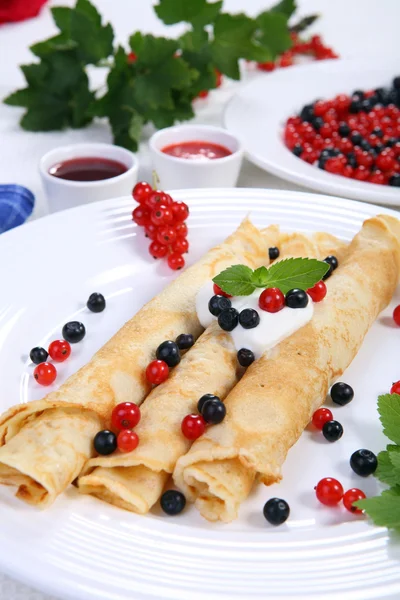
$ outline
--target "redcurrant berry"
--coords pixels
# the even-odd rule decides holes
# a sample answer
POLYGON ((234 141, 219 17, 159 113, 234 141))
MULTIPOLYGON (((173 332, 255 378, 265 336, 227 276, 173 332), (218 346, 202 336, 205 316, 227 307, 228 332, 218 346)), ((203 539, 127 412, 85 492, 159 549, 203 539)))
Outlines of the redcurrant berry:
POLYGON ((69 343, 65 340, 56 340, 49 345, 48 352, 51 358, 56 362, 62 362, 66 360, 70 356, 71 352, 71 347, 69 343))
POLYGON ((35 379, 40 385, 47 386, 51 385, 55 381, 57 374, 56 368, 50 363, 45 362, 38 365, 34 370, 33 374, 35 379))
POLYGON ((338 480, 328 477, 320 480, 315 488, 317 499, 323 504, 329 506, 334 506, 338 504, 342 498, 344 491, 341 484, 338 480))
POLYGON ((185 265, 185 261, 182 255, 176 252, 174 252, 169 255, 167 260, 168 264, 169 267, 173 270, 178 270, 182 269, 185 265))
POLYGON ((172 249, 174 253, 182 254, 187 253, 189 249, 189 244, 188 240, 184 237, 179 236, 172 245, 172 249))
POLYGON ((156 226, 168 225, 168 224, 172 223, 173 219, 173 213, 169 207, 162 205, 160 205, 151 211, 150 215, 150 219, 152 223, 156 226))
POLYGON ((149 222, 145 227, 145 231, 146 237, 147 237, 152 240, 156 240, 158 231, 158 227, 156 226, 151 222, 149 222))
POLYGON ((171 245, 175 240, 177 235, 176 234, 176 230, 170 225, 164 225, 160 227, 159 227, 156 238, 159 243, 163 245, 171 245))
POLYGON ((135 185, 135 186, 132 193, 133 197, 138 203, 142 204, 147 201, 147 200, 152 192, 153 191, 151 185, 146 182, 140 182, 135 185))
POLYGON ((111 422, 113 427, 117 430, 131 429, 135 427, 139 422, 141 417, 140 409, 135 403, 129 402, 124 402, 115 406, 112 412, 111 417, 111 422))
POLYGON ((127 429, 122 431, 118 434, 117 441, 117 446, 120 451, 126 453, 130 452, 136 449, 139 443, 139 439, 138 435, 134 432, 127 429))
POLYGON ((182 422, 181 427, 182 432, 185 437, 190 440, 194 440, 200 437, 204 433, 206 426, 205 420, 201 415, 195 414, 190 414, 185 417, 182 422))
POLYGON ((398 381, 393 383, 391 388, 390 390, 390 394, 400 394, 400 381, 398 381))
POLYGON ((273 71, 275 68, 275 63, 270 61, 266 61, 268 62, 261 63, 257 63, 257 69, 264 71, 269 72, 273 71))
POLYGON ((175 225, 175 230, 176 236, 185 237, 187 237, 188 233, 188 228, 185 222, 180 222, 175 225))
POLYGON ((168 366, 164 361, 160 360, 155 360, 150 362, 146 369, 146 378, 150 383, 158 385, 165 381, 169 375, 169 370, 168 366))
POLYGON ((170 205, 170 199, 169 195, 164 192, 157 190, 153 190, 146 201, 146 205, 151 209, 153 209, 161 205, 166 206, 170 205))
POLYGON ((266 288, 261 294, 259 298, 259 307, 263 310, 273 313, 277 312, 283 309, 285 305, 285 298, 283 294, 279 288, 266 288))
POLYGON ((313 415, 312 420, 313 425, 318 429, 321 430, 326 422, 333 420, 333 415, 331 411, 327 408, 321 408, 317 410, 316 410, 313 415))
POLYGON ((366 498, 365 493, 361 490, 356 488, 352 488, 345 492, 343 496, 343 503, 346 509, 355 514, 362 514, 363 511, 352 504, 358 500, 366 498))
POLYGON ((140 205, 134 209, 132 213, 132 218, 135 223, 140 226, 146 226, 149 222, 150 214, 150 210, 144 206, 140 205))
POLYGON ((188 218, 189 214, 189 210, 188 205, 183 202, 173 202, 171 206, 174 221, 176 222, 180 222, 184 221, 188 218))
POLYGON ((168 247, 159 243, 159 242, 155 240, 150 244, 149 248, 149 252, 152 257, 156 259, 163 258, 167 255, 168 251, 168 247))
POLYGON ((215 295, 219 295, 223 296, 227 298, 231 298, 232 296, 223 291, 218 285, 214 283, 213 286, 213 291, 215 295))
POLYGON ((327 291, 326 284, 322 281, 318 281, 313 287, 308 289, 307 292, 314 302, 318 302, 322 301, 325 297, 327 293, 327 291))
POLYGON ((393 314, 393 318, 395 322, 399 327, 400 325, 400 305, 399 305, 394 309, 393 314))

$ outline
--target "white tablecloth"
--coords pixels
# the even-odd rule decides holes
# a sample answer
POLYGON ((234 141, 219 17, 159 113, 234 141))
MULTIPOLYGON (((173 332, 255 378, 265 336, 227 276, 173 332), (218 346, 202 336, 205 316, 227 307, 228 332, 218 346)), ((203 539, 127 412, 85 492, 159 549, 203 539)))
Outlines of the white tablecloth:
MULTIPOLYGON (((398 31, 400 12, 399 0, 299 0, 300 14, 321 13, 321 18, 313 28, 315 32, 322 33, 326 42, 344 57, 393 56, 398 51, 398 31)), ((110 132, 106 124, 94 124, 84 130, 39 134, 32 134, 21 130, 18 125, 19 110, 0 104, 0 183, 19 183, 31 189, 37 195, 33 219, 47 214, 47 204, 41 186, 37 169, 39 158, 47 151, 57 146, 82 141, 111 141, 110 132)), ((28 46, 53 34, 55 29, 47 6, 38 18, 18 24, 0 27, 0 98, 24 83, 18 65, 32 61, 28 46)), ((94 0, 104 17, 112 22, 118 39, 125 44, 130 33, 137 29, 157 34, 174 36, 180 32, 180 27, 166 27, 155 18, 150 0, 94 0)), ((220 125, 222 109, 238 84, 226 82, 222 89, 211 93, 208 99, 198 103, 197 122, 220 125)), ((298 190, 302 188, 266 173, 248 162, 244 162, 238 185, 245 187, 261 187, 298 190)), ((0 600, 52 600, 49 596, 33 590, 0 574, 0 600)), ((272 4, 271 0, 225 0, 225 9, 231 12, 245 11, 249 14, 255 14, 272 4)), ((141 179, 150 179, 151 168, 146 141, 141 144, 139 155, 141 179)), ((70 0, 51 0, 51 4, 75 4, 70 0)), ((269 75, 249 72, 248 77, 269 75)))

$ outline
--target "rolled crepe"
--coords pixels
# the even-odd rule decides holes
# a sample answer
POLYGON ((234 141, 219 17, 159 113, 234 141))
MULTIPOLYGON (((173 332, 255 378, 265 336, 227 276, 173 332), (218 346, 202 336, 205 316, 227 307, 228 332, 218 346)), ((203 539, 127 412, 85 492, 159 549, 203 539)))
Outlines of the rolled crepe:
POLYGON ((94 454, 92 440, 97 431, 107 425, 114 406, 126 400, 140 404, 151 388, 144 376, 146 366, 155 356, 155 350, 162 341, 175 338, 181 333, 191 333, 197 338, 203 330, 198 320, 195 308, 196 294, 203 284, 223 269, 235 263, 242 262, 254 268, 264 264, 269 247, 278 244, 279 232, 275 225, 261 232, 247 218, 225 242, 211 250, 194 265, 186 270, 124 325, 116 335, 97 352, 90 362, 71 377, 56 391, 51 393, 41 400, 12 407, 0 419, 0 483, 18 486, 17 496, 29 503, 43 507, 48 506, 77 477, 86 461, 94 454))
MULTIPOLYGON (((223 399, 235 385, 243 371, 237 362, 237 353, 231 335, 221 330, 215 321, 205 331, 194 346, 184 357, 179 365, 173 369, 168 380, 153 390, 142 405, 140 424, 134 429, 139 437, 139 446, 132 452, 125 454, 117 452, 107 457, 100 456, 89 460, 78 482, 80 492, 91 494, 110 503, 141 514, 146 513, 158 501, 168 476, 173 472, 177 459, 189 450, 190 442, 181 433, 181 422, 186 415, 195 412, 198 399, 206 393, 212 393, 223 399)), ((322 258, 331 253, 341 255, 346 244, 327 234, 317 234, 309 238, 302 234, 283 235, 280 247, 280 257, 303 256, 322 258)))
POLYGON ((226 399, 227 416, 221 424, 210 428, 192 446, 188 453, 178 460, 174 474, 175 483, 198 508, 203 516, 212 521, 219 520, 228 522, 236 517, 240 504, 248 495, 255 479, 259 479, 267 485, 281 480, 281 468, 289 449, 298 439, 310 420, 313 413, 324 401, 329 387, 337 377, 343 373, 357 353, 368 330, 381 310, 389 303, 398 281, 400 254, 400 222, 390 216, 379 216, 365 222, 360 233, 355 237, 342 264, 327 281, 328 293, 323 302, 315 305, 314 316, 308 324, 250 366, 245 375, 226 399))

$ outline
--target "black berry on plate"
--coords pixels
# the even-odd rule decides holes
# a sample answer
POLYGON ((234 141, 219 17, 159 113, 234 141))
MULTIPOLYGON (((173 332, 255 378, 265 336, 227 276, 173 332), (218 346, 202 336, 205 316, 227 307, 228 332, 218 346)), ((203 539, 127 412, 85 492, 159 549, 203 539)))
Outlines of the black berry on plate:
POLYGON ((360 144, 362 140, 363 139, 361 134, 357 131, 353 131, 352 133, 351 131, 350 139, 354 145, 360 145, 360 144))
POLYGON ((214 316, 218 317, 220 313, 224 310, 231 308, 231 303, 230 299, 224 296, 220 295, 214 295, 210 300, 208 306, 210 313, 214 316))
POLYGON ((182 512, 185 507, 186 503, 186 499, 184 495, 180 492, 176 490, 168 490, 163 493, 160 500, 160 504, 162 509, 166 514, 171 515, 176 515, 182 512))
POLYGON ((338 260, 334 255, 328 255, 323 261, 331 265, 333 270, 335 270, 338 266, 339 265, 338 260))
POLYGON ((343 122, 342 121, 339 125, 338 132, 340 136, 344 137, 348 137, 348 136, 350 133, 350 128, 347 123, 343 122))
POLYGON ((239 321, 239 315, 238 311, 234 308, 227 308, 220 313, 218 317, 218 323, 221 329, 225 331, 231 331, 238 325, 239 321))
MULTIPOLYGON (((322 278, 324 281, 326 280, 332 275, 333 271, 334 270, 332 265, 328 262, 329 266, 329 270, 326 273, 322 278)), ((325 259, 323 262, 327 262, 325 259)))
POLYGON ((279 249, 276 247, 270 247, 268 253, 269 251, 269 258, 270 260, 274 260, 278 258, 280 253, 279 249))
POLYGON ((190 348, 194 345, 194 338, 192 334, 180 334, 176 339, 176 343, 179 349, 182 350, 186 350, 190 348))
POLYGON ((295 288, 289 291, 288 291, 285 297, 285 305, 293 309, 297 309, 304 308, 308 305, 309 298, 307 293, 303 290, 295 288))
POLYGON ((400 90, 400 76, 398 76, 393 79, 393 87, 398 90, 400 90))
POLYGON ((76 321, 72 321, 65 324, 62 330, 62 335, 64 339, 70 343, 77 343, 81 341, 85 337, 86 331, 85 326, 80 322, 76 321))
POLYGON ((400 173, 394 173, 389 179, 389 185, 395 187, 400 187, 400 173))
POLYGON ((254 354, 251 350, 243 348, 238 351, 237 356, 239 364, 244 367, 248 367, 249 366, 254 362, 255 358, 254 354))
POLYGON ((246 308, 240 312, 239 317, 239 322, 242 327, 246 329, 250 329, 254 328, 258 326, 260 322, 260 317, 258 312, 254 309, 246 308))
POLYGON ((94 447, 97 453, 101 455, 108 455, 112 453, 116 450, 117 446, 117 437, 112 431, 106 430, 102 430, 95 435, 94 442, 94 447))
POLYGON ((219 397, 213 394, 209 393, 202 395, 197 404, 197 409, 200 414, 202 414, 202 409, 203 411, 204 404, 210 400, 215 401, 220 401, 219 397))
POLYGON ((354 395, 354 391, 351 386, 343 382, 336 382, 332 387, 330 393, 333 402, 342 406, 344 406, 349 403, 353 399, 354 395))
POLYGON ((293 150, 292 151, 295 156, 299 156, 301 155, 303 151, 303 148, 300 144, 296 144, 293 148, 293 150))
POLYGON ((222 422, 226 415, 226 408, 223 402, 219 399, 209 399, 203 404, 201 414, 206 422, 206 423, 211 424, 217 424, 222 422))
POLYGON ((106 301, 103 295, 99 293, 92 293, 89 297, 89 298, 87 302, 87 308, 91 311, 95 313, 98 313, 103 312, 106 306, 106 301))
POLYGON ((352 454, 350 460, 350 465, 352 469, 357 475, 365 477, 373 474, 376 470, 378 465, 378 461, 376 455, 372 451, 365 449, 359 449, 352 454))
POLYGON ((34 347, 30 352, 30 358, 33 363, 37 365, 46 361, 48 357, 48 353, 44 348, 40 347, 34 347))
POLYGON ((168 340, 159 345, 156 351, 156 358, 165 362, 170 368, 174 367, 179 364, 181 359, 180 354, 179 348, 176 342, 168 340))
POLYGON ((276 526, 284 523, 288 518, 290 513, 290 509, 288 504, 285 500, 278 498, 272 498, 266 502, 263 509, 263 513, 266 520, 271 524, 276 526))
POLYGON ((311 120, 311 124, 317 132, 318 131, 319 131, 324 124, 324 120, 320 117, 316 117, 311 120))
POLYGON ((310 104, 303 107, 300 114, 300 118, 304 121, 306 121, 311 122, 314 117, 315 117, 314 112, 313 105, 310 104))
POLYGON ((343 433, 343 426, 337 421, 333 420, 325 423, 322 429, 322 433, 327 441, 334 442, 338 440, 342 437, 343 433))

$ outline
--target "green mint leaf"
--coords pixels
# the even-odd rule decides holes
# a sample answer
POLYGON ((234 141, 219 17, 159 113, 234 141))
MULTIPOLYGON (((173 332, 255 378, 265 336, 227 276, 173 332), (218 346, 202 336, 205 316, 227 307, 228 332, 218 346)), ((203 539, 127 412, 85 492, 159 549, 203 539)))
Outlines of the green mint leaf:
POLYGON ((295 0, 282 0, 277 4, 270 8, 271 13, 272 12, 282 13, 283 14, 289 19, 290 17, 295 11, 297 7, 296 6, 295 0))
POLYGON ((154 7, 155 11, 160 19, 166 24, 170 25, 182 22, 182 21, 190 23, 194 25, 201 26, 212 23, 216 18, 222 7, 222 1, 210 3, 205 0, 160 0, 159 4, 154 7))
POLYGON ((400 447, 393 445, 388 445, 387 450, 379 453, 377 457, 378 461, 378 467, 375 473, 375 477, 377 477, 380 481, 389 485, 395 485, 400 484, 400 467, 398 468, 394 466, 394 462, 392 462, 394 452, 400 457, 400 447))
POLYGON ((400 445, 400 395, 396 394, 386 394, 378 397, 378 410, 383 427, 384 434, 392 441, 399 445, 400 445))
POLYGON ((257 23, 259 27, 258 39, 261 44, 270 50, 272 58, 274 58, 292 46, 292 42, 287 25, 287 17, 279 12, 274 12, 266 11, 257 16, 257 23))
POLYGON ((255 287, 265 287, 265 283, 268 279, 268 270, 265 266, 261 266, 261 267, 255 270, 252 275, 252 282, 255 287))
POLYGON ((213 282, 217 284, 223 291, 229 294, 243 296, 249 295, 254 291, 255 287, 252 282, 253 272, 250 268, 244 265, 234 265, 229 267, 223 271, 213 279, 213 282))
POLYGON ((329 269, 329 265, 325 262, 314 259, 302 258, 289 258, 275 263, 269 267, 267 277, 264 283, 264 287, 277 287, 285 294, 290 290, 294 288, 298 288, 306 290, 314 286, 326 274, 329 269))
POLYGON ((366 511, 377 526, 385 526, 389 528, 393 528, 400 531, 400 486, 395 487, 383 492, 380 496, 360 500, 354 503, 359 508, 366 511))
POLYGON ((262 62, 271 59, 271 53, 268 47, 263 46, 257 38, 258 27, 257 22, 244 14, 231 15, 226 13, 222 13, 217 16, 214 27, 214 39, 211 45, 211 50, 215 66, 223 73, 233 79, 240 79, 239 63, 238 62, 240 58, 262 62))

